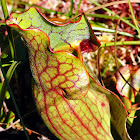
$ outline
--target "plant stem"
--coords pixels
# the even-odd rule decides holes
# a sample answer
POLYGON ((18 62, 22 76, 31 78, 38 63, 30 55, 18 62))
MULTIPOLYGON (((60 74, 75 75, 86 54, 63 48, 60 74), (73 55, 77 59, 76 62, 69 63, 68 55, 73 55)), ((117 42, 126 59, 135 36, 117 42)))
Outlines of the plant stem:
POLYGON ((81 4, 81 0, 80 0, 78 6, 77 10, 76 11, 76 15, 77 15, 81 4))
POLYGON ((5 0, 1 0, 1 4, 3 11, 3 12, 5 19, 7 19, 9 15, 8 14, 7 6, 6 5, 6 1, 5 0))
MULTIPOLYGON (((117 44, 116 45, 140 45, 140 41, 122 41, 124 42, 119 41, 115 43, 117 44)), ((101 47, 106 47, 113 46, 116 44, 113 42, 109 43, 105 43, 101 44, 101 47)))
POLYGON ((137 31, 140 37, 140 30, 138 26, 138 24, 135 17, 132 6, 130 0, 128 0, 129 7, 131 12, 132 18, 135 25, 137 31))
MULTIPOLYGON (((98 27, 92 27, 93 30, 101 31, 104 32, 115 33, 115 30, 106 28, 98 27)), ((118 34, 131 37, 135 37, 140 39, 140 36, 136 35, 133 35, 126 32, 123 32, 117 31, 118 34)))
MULTIPOLYGON (((13 37, 11 29, 8 27, 7 26, 8 36, 8 40, 11 52, 11 56, 13 61, 15 57, 14 51, 14 47, 15 49, 14 44, 13 37)), ((9 15, 8 12, 6 4, 6 1, 5 0, 1 0, 1 4, 4 16, 5 20, 7 19, 9 15)))
POLYGON ((107 63, 106 66, 103 71, 101 75, 103 77, 104 77, 109 65, 113 59, 112 56, 107 63))
MULTIPOLYGON (((103 14, 98 14, 94 13, 96 14, 86 14, 86 16, 94 17, 108 19, 119 19, 117 17, 103 14)), ((126 20, 133 20, 129 17, 122 17, 126 20)))
MULTIPOLYGON (((8 83, 9 83, 11 79, 16 68, 20 62, 14 61, 9 68, 7 72, 6 76, 8 83)), ((4 80, 4 81, 2 85, 2 87, 0 93, 0 108, 2 108, 3 104, 4 99, 5 101, 5 96, 7 89, 7 87, 5 79, 4 80)), ((2 74, 3 76, 3 73, 2 74)))
POLYGON ((70 11, 69 16, 71 19, 73 12, 73 3, 74 5, 73 0, 71 0, 70 11))

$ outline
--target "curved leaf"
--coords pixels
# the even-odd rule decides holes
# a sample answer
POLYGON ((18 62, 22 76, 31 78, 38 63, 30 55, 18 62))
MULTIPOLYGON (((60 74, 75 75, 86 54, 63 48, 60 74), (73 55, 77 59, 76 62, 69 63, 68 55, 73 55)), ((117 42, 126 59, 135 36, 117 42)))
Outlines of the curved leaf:
POLYGON ((86 94, 89 87, 89 76, 81 61, 76 57, 70 53, 66 52, 57 52, 53 53, 49 51, 48 52, 49 43, 49 39, 47 35, 41 31, 37 29, 29 29, 23 30, 24 29, 20 30, 19 31, 26 41, 30 46, 28 48, 30 56, 30 63, 33 76, 36 83, 42 86, 45 90, 56 89, 60 88, 64 90, 64 96, 65 96, 70 99, 77 99, 82 98, 86 94))
POLYGON ((105 139, 105 140, 109 139, 113 139, 110 132, 110 114, 108 100, 107 100, 105 95, 99 93, 101 92, 95 92, 94 94, 89 90, 86 96, 80 100, 70 100, 66 99, 63 95, 63 91, 61 89, 48 91, 44 91, 41 87, 35 84, 33 89, 38 108, 45 123, 49 128, 59 139, 68 140, 76 139, 77 140, 82 140, 105 139), (101 102, 99 101, 104 100, 101 102))
POLYGON ((131 139, 128 134, 126 128, 126 119, 128 115, 124 105, 117 95, 114 93, 104 88, 98 83, 93 79, 92 78, 90 84, 91 82, 92 91, 93 95, 95 92, 100 92, 100 94, 106 95, 107 98, 110 106, 111 120, 111 122, 113 126, 116 130, 123 140, 127 140, 131 139))
POLYGON ((83 47, 85 51, 89 50, 92 51, 94 46, 99 46, 100 44, 96 39, 84 14, 77 21, 64 24, 55 24, 50 21, 34 8, 30 8, 27 12, 20 14, 12 14, 6 22, 8 26, 12 27, 18 31, 24 38, 27 43, 28 49, 29 50, 30 64, 34 80, 33 83, 33 90, 36 103, 42 117, 44 121, 51 131, 60 139, 64 139, 68 140, 75 139, 84 140, 103 139, 113 139, 110 130, 110 120, 119 134, 123 140, 127 140, 130 139, 126 131, 125 124, 127 113, 123 104, 119 98, 113 93, 104 88, 99 84, 98 80, 92 73, 88 67, 83 64, 81 52, 82 49, 79 47, 83 47), (71 54, 77 51, 78 57, 71 54), (86 47, 90 45, 90 48, 86 47))
POLYGON ((137 106, 136 104, 135 106, 136 100, 135 98, 136 96, 140 90, 140 76, 139 78, 140 72, 140 67, 138 66, 127 65, 125 66, 121 68, 120 67, 120 72, 121 72, 125 79, 125 80, 123 79, 119 73, 117 73, 117 81, 116 88, 120 94, 121 96, 122 94, 121 98, 124 104, 129 111, 130 109, 129 113, 130 113, 129 115, 128 122, 130 126, 131 126, 134 120, 134 115, 135 117, 136 110, 132 110, 131 112, 131 109, 135 109, 137 106), (132 86, 132 87, 130 86, 131 84, 132 86), (128 83, 125 82, 127 81, 128 83))
POLYGON ((100 44, 93 32, 89 23, 87 19, 84 14, 77 20, 72 22, 73 21, 63 24, 54 23, 47 18, 42 15, 38 10, 32 7, 29 10, 21 14, 17 14, 15 13, 11 14, 10 19, 12 20, 7 20, 6 22, 10 27, 13 23, 14 24, 18 25, 21 29, 38 29, 42 31, 47 34, 50 40, 50 51, 60 51, 64 50, 65 51, 72 52, 76 49, 77 51, 77 48, 81 42, 82 40, 83 42, 81 45, 83 46, 82 50, 85 51, 92 51, 97 49, 100 45, 100 44))
MULTIPOLYGON (((9 92, 5 92, 7 91, 7 86, 5 80, 4 82, 1 89, 0 90, 0 94, 1 92, 0 97, 0 108, 1 108, 6 94, 7 97, 5 98, 10 98, 10 96, 9 92)), ((8 81, 9 83, 11 79, 16 68, 20 62, 14 61, 9 68, 6 75, 8 81)))
MULTIPOLYGON (((138 92, 140 89, 140 76, 139 78, 140 72, 140 67, 138 66, 134 66, 128 65, 126 66, 121 68, 120 71, 122 73, 124 77, 128 82, 130 84, 137 90, 138 92)), ((123 96, 125 96, 131 100, 131 102, 135 102, 135 97, 137 94, 137 93, 134 89, 133 90, 131 86, 130 88, 130 85, 129 86, 120 75, 121 74, 117 73, 117 83, 116 87, 119 93, 123 96)))

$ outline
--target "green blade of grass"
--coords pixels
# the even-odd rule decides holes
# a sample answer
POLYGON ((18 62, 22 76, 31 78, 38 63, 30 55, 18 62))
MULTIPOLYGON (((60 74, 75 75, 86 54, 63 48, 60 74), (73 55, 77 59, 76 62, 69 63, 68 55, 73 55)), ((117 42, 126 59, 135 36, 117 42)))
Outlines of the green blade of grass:
POLYGON ((130 10, 132 17, 134 23, 137 31, 140 37, 140 29, 139 29, 137 21, 134 14, 132 6, 130 0, 128 0, 128 2, 130 10))
POLYGON ((10 64, 2 64, 2 67, 6 67, 12 65, 10 64))
POLYGON ((103 71, 101 75, 103 77, 104 77, 109 65, 113 59, 112 56, 107 63, 106 66, 103 71))
MULTIPOLYGON (((8 27, 7 26, 8 36, 8 40, 11 52, 11 56, 13 61, 15 57, 14 50, 15 46, 14 48, 14 42, 12 32, 10 28, 8 27)), ((1 4, 4 16, 5 20, 7 19, 9 15, 8 12, 6 4, 6 1, 5 0, 1 0, 1 4)))
POLYGON ((80 0, 78 6, 77 10, 76 11, 76 16, 78 13, 80 12, 78 12, 81 4, 81 0, 80 0))
MULTIPOLYGON (((119 19, 117 17, 103 14, 86 14, 86 16, 93 17, 101 18, 108 19, 119 19)), ((131 18, 129 17, 122 17, 126 20, 131 20, 131 18)))
MULTIPOLYGON (((115 33, 115 30, 111 29, 104 28, 100 27, 92 27, 93 30, 104 31, 104 32, 115 33)), ((117 31, 117 35, 118 34, 131 37, 136 37, 140 39, 140 36, 136 35, 133 35, 126 32, 123 32, 117 31)))
POLYGON ((110 19, 119 19, 117 17, 113 16, 111 16, 103 14, 86 14, 87 16, 99 18, 110 19))
MULTIPOLYGON (((14 61, 11 65, 10 63, 10 67, 7 72, 6 77, 8 82, 10 82, 11 79, 15 70, 15 69, 19 63, 16 61, 14 61)), ((6 81, 4 81, 2 87, 0 94, 0 109, 2 106, 3 102, 5 98, 5 96, 7 89, 6 81)))
POLYGON ((69 17, 71 18, 73 14, 73 3, 74 5, 73 0, 71 0, 70 10, 69 17))
MULTIPOLYGON (((140 41, 122 41, 124 42, 119 41, 115 43, 117 44, 116 45, 140 45, 140 41)), ((105 43, 101 44, 101 47, 106 47, 113 46, 116 44, 113 42, 109 43, 105 43)))
POLYGON ((4 83, 5 81, 5 87, 9 92, 12 99, 13 103, 15 107, 15 109, 19 118, 20 118, 21 124, 23 128, 24 132, 26 136, 27 140, 30 140, 29 136, 25 128, 24 123, 21 116, 16 102, 14 96, 10 87, 9 82, 10 79, 12 74, 19 63, 20 62, 15 61, 11 66, 11 68, 10 68, 8 73, 7 74, 6 76, 1 63, 0 61, 0 68, 2 73, 5 80, 4 83), (7 79, 7 76, 9 76, 9 79, 7 79))
POLYGON ((6 26, 6 23, 0 23, 0 26, 6 26))

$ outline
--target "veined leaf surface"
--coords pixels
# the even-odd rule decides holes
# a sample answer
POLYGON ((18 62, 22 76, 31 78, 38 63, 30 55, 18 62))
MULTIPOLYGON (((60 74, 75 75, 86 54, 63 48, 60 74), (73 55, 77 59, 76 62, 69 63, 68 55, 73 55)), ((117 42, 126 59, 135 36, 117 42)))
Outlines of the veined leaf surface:
POLYGON ((11 21, 7 21, 7 24, 13 24, 17 25, 22 29, 38 29, 46 33, 50 40, 50 51, 64 51, 73 52, 76 48, 76 50, 79 49, 79 44, 83 41, 82 45, 84 46, 83 51, 83 52, 86 51, 96 50, 100 45, 100 44, 93 32, 89 23, 87 19, 84 14, 77 20, 75 22, 73 21, 63 24, 54 23, 47 18, 42 15, 37 9, 31 7, 29 10, 23 13, 19 14, 13 13, 15 14, 11 14, 10 19, 11 17, 11 21))
POLYGON ((71 22, 64 24, 55 24, 50 21, 34 8, 30 8, 27 12, 20 14, 12 14, 8 20, 6 21, 7 25, 17 30, 23 37, 26 41, 29 53, 30 65, 32 71, 33 79, 33 91, 36 103, 42 117, 45 123, 52 132, 60 139, 71 140, 71 139, 80 140, 99 140, 104 139, 109 140, 113 139, 110 128, 110 120, 123 140, 127 140, 130 139, 126 131, 125 124, 127 114, 125 110, 124 106, 119 98, 113 93, 102 87, 92 73, 88 68, 84 66, 81 53, 83 46, 85 51, 90 51, 98 48, 101 44, 97 40, 84 14, 75 22, 71 22), (76 50, 77 54, 74 54, 76 50))

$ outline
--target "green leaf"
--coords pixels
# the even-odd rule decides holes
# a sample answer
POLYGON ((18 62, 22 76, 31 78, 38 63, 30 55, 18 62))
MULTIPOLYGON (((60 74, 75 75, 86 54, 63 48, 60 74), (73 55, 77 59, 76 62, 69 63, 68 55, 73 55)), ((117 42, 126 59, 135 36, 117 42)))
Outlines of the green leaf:
POLYGON ((38 11, 34 8, 30 8, 29 10, 21 14, 17 14, 15 13, 10 15, 11 20, 7 20, 6 22, 9 26, 14 25, 15 25, 14 29, 15 28, 18 26, 22 29, 34 29, 32 28, 38 29, 42 31, 47 34, 50 40, 50 51, 57 51, 61 50, 66 51, 73 52, 82 40, 84 40, 89 39, 92 45, 92 42, 96 48, 97 49, 100 45, 100 44, 93 32, 89 23, 84 14, 79 19, 78 21, 73 22, 73 21, 63 24, 54 23, 50 21, 45 17, 38 11), (12 20, 12 19, 16 19, 17 20, 12 20), (76 47, 75 45, 76 43, 76 47))
POLYGON ((69 140, 74 139, 78 140, 95 139, 113 139, 111 134, 110 131, 110 114, 108 101, 105 95, 104 95, 99 92, 92 93, 92 88, 90 88, 87 94, 84 98, 77 100, 70 100, 66 99, 63 95, 63 91, 58 89, 58 90, 51 91, 49 92, 45 91, 40 87, 36 85, 34 85, 34 91, 35 99, 38 101, 37 106, 45 123, 54 134, 60 139, 65 139, 69 140), (46 102, 43 102, 45 98, 46 102))
POLYGON ((140 72, 140 67, 138 66, 127 65, 125 66, 120 68, 120 71, 123 76, 124 76, 125 80, 123 79, 119 73, 117 73, 117 81, 116 88, 122 97, 121 98, 124 104, 128 110, 134 109, 131 111, 129 111, 130 115, 129 113, 128 122, 130 126, 132 126, 134 119, 134 118, 136 111, 135 109, 137 108, 136 101, 136 95, 137 97, 139 90, 140 92, 140 76, 139 78, 140 72), (127 81, 128 83, 125 82, 127 81), (132 105, 133 103, 133 107, 132 105))
POLYGON ((9 127, 9 125, 15 118, 15 114, 11 111, 8 112, 7 123, 6 121, 7 125, 6 127, 9 127))
POLYGON ((97 49, 100 45, 93 32, 89 23, 84 14, 75 22, 71 22, 64 24, 57 24, 50 21, 46 18, 38 11, 34 8, 30 8, 29 10, 23 13, 19 14, 11 14, 10 18, 6 21, 7 25, 13 28, 19 32, 23 37, 27 44, 29 55, 30 63, 30 67, 32 72, 33 78, 33 91, 36 103, 41 116, 45 123, 52 132, 60 139, 65 139, 69 140, 74 139, 78 140, 97 139, 113 139, 110 128, 110 120, 118 134, 120 135, 123 140, 128 140, 130 139, 126 131, 125 125, 127 114, 124 105, 121 101, 118 96, 104 88, 100 84, 96 77, 87 66, 83 63, 82 58, 81 52, 84 47, 84 51, 97 49), (90 49, 87 47, 90 46, 90 49))
POLYGON ((5 53, 4 53, 1 58, 3 59, 8 57, 9 56, 5 53))
MULTIPOLYGON (((10 97, 10 95, 8 91, 6 91, 5 96, 6 99, 9 99, 10 97)), ((0 92, 2 88, 2 83, 0 83, 0 92)))
POLYGON ((117 73, 117 83, 116 87, 118 91, 121 95, 126 97, 129 98, 132 103, 135 103, 135 98, 138 93, 139 92, 135 92, 140 90, 140 76, 139 78, 140 72, 140 67, 138 66, 134 66, 128 65, 123 67, 120 70, 120 71, 124 77, 125 79, 125 80, 121 77, 119 73, 117 73), (126 81, 133 86, 133 89, 130 85, 129 86, 126 82, 126 81))
MULTIPOLYGON (((3 102, 5 98, 6 95, 6 98, 9 98, 10 95, 9 94, 7 91, 7 86, 5 81, 4 81, 1 89, 0 90, 0 94, 1 92, 0 97, 0 109, 2 106, 3 102)), ((16 68, 20 62, 19 62, 16 61, 12 63, 7 72, 6 77, 9 83, 11 79, 16 68)))
POLYGON ((130 138, 127 132, 126 131, 126 118, 128 114, 127 113, 124 105, 116 94, 104 88, 98 83, 93 79, 91 79, 91 83, 92 91, 93 91, 92 93, 98 92, 104 95, 106 95, 107 98, 110 106, 111 120, 111 122, 113 126, 118 133, 121 137, 124 140, 129 140, 130 138))

